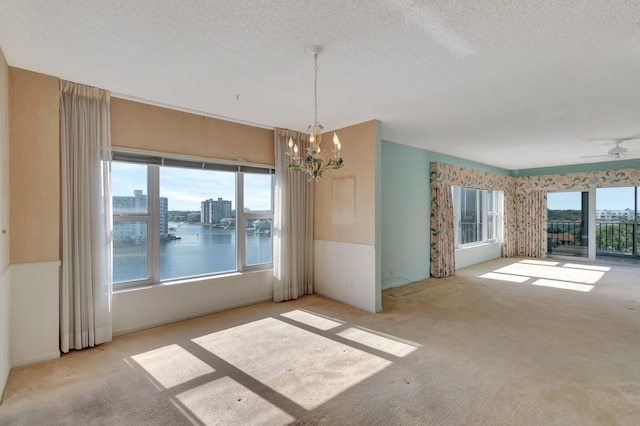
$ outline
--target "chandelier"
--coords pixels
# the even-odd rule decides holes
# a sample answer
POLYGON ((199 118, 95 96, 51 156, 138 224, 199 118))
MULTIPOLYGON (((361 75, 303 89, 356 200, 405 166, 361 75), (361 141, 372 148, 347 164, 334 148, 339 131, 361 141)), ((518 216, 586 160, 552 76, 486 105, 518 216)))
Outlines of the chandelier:
POLYGON ((343 167, 344 162, 340 154, 341 144, 336 133, 333 134, 333 150, 329 153, 320 147, 323 127, 318 121, 317 114, 317 76, 318 68, 317 61, 318 55, 323 51, 323 46, 317 45, 313 45, 310 49, 314 59, 314 104, 315 110, 314 122, 308 127, 309 137, 309 144, 306 148, 303 157, 301 154, 298 145, 293 142, 292 138, 289 138, 287 155, 289 159, 288 167, 295 171, 301 171, 306 173, 309 181, 316 181, 323 180, 322 176, 325 171, 332 169, 339 169, 343 167))

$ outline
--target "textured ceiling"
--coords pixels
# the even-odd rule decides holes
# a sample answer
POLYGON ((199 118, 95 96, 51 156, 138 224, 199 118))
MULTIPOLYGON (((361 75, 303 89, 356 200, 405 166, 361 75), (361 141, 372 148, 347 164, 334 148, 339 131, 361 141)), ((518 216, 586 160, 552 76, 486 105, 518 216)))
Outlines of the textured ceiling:
MULTIPOLYGON (((381 120, 383 139, 511 169, 605 161, 609 158, 581 156, 604 154, 614 144, 605 140, 640 135, 640 3, 636 0, 500 0, 282 1, 70 0, 62 1, 2 0, 0 7, 0 45, 10 65, 104 88, 125 96, 265 126, 304 130, 313 118, 313 59, 307 48, 314 43, 326 46, 319 58, 318 115, 327 130, 374 119, 381 120)), ((640 150, 640 140, 622 144, 631 150, 640 150)))

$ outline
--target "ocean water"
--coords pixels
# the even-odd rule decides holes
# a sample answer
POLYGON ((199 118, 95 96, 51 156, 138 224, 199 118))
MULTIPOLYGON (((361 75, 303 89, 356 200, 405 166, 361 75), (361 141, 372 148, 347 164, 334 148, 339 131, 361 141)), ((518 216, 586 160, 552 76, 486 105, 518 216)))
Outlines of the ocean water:
MULTIPOLYGON (((164 280, 217 273, 236 270, 236 234, 235 229, 222 229, 196 224, 169 224, 176 229, 169 232, 182 238, 174 240, 160 242, 160 279, 164 280)), ((124 247, 114 247, 113 260, 113 282, 119 282, 147 278, 147 260, 146 245, 137 245, 124 247)), ((267 263, 272 262, 272 240, 271 235, 246 232, 246 257, 248 265, 267 263)))

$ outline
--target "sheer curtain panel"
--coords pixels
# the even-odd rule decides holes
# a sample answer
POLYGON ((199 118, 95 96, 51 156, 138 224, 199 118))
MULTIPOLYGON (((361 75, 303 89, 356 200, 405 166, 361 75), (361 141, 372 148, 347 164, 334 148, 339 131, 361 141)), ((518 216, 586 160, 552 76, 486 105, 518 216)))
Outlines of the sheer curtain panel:
POLYGON ((276 172, 275 177, 273 241, 274 247, 274 301, 281 301, 295 299, 304 295, 313 293, 313 183, 307 182, 305 173, 292 171, 288 167, 288 161, 287 154, 289 137, 300 147, 307 146, 307 135, 283 129, 275 129, 275 150, 276 172))
POLYGON ((111 202, 110 179, 110 114, 109 109, 110 93, 102 90, 62 80, 60 100, 60 124, 62 183, 62 269, 60 303, 60 343, 62 352, 94 346, 112 339, 111 301, 112 287, 111 272, 111 202))

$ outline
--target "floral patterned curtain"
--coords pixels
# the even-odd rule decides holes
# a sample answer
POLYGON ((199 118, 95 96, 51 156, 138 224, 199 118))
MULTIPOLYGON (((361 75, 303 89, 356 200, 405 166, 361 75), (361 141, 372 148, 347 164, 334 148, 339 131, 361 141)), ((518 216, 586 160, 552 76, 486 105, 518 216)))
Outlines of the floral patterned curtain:
POLYGON ((504 215, 503 220, 504 224, 503 229, 503 236, 502 257, 512 257, 518 255, 518 211, 517 207, 518 203, 514 188, 511 188, 504 192, 504 215))
POLYGON ((523 256, 541 258, 547 257, 547 242, 546 233, 547 211, 547 191, 530 191, 532 192, 520 193, 518 197, 518 255, 523 256))
POLYGON ((455 268, 454 222, 452 197, 450 185, 443 185, 439 187, 431 187, 431 215, 430 222, 431 236, 430 259, 430 276, 438 278, 442 278, 455 274, 455 268))
POLYGON ((504 194, 504 225, 503 256, 517 256, 517 218, 515 182, 513 177, 441 163, 433 162, 431 166, 431 265, 431 277, 444 277, 455 274, 455 247, 453 223, 453 207, 451 191, 452 185, 468 188, 494 190, 502 190, 504 194))

